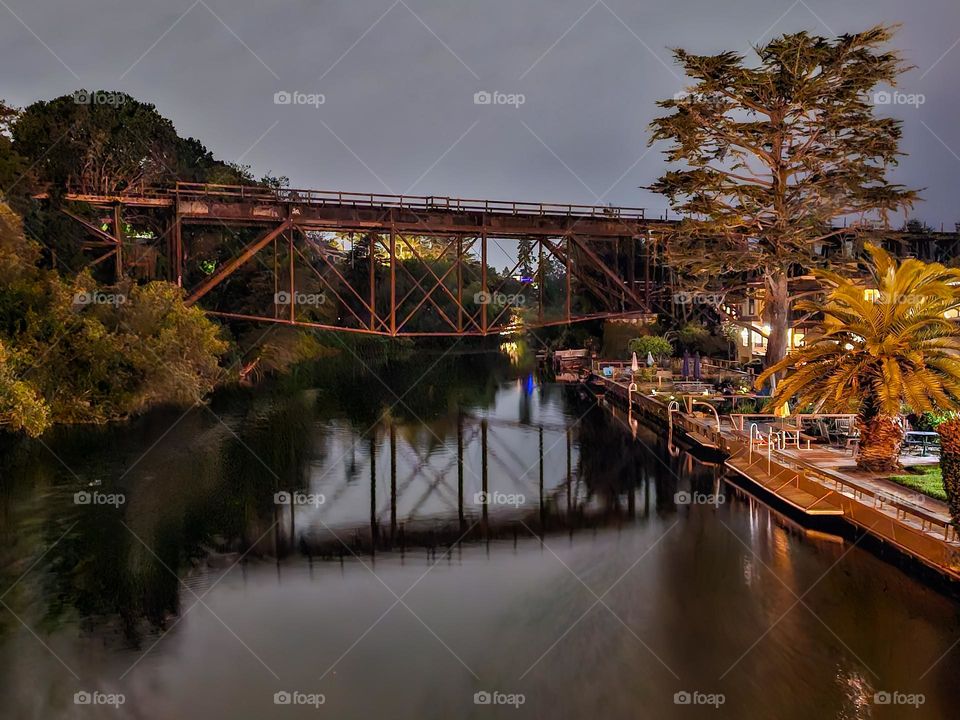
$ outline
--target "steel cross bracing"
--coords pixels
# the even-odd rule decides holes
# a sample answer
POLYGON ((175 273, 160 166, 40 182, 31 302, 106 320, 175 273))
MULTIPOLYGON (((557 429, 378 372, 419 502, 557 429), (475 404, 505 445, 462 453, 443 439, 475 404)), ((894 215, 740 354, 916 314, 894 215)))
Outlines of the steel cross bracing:
POLYGON ((649 313, 664 277, 657 250, 657 232, 670 223, 646 219, 642 209, 518 202, 179 183, 171 188, 145 188, 121 195, 65 194, 61 208, 92 238, 86 244, 97 253, 94 266, 112 258, 115 278, 127 274, 166 277, 184 288, 187 302, 220 317, 389 336, 480 336, 506 332, 518 327, 543 327, 599 318, 628 317, 649 313), (152 233, 135 233, 129 228, 145 224, 155 229, 152 233), (91 209, 83 217, 81 202, 91 209))

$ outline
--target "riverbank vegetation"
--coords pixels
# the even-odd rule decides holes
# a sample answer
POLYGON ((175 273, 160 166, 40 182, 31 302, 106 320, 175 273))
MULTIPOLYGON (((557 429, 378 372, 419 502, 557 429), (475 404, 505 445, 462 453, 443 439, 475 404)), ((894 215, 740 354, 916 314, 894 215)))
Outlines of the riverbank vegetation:
POLYGON ((19 217, 0 202, 0 426, 38 436, 52 423, 98 422, 126 417, 164 403, 187 405, 200 401, 216 384, 223 372, 218 362, 229 347, 219 328, 197 308, 185 307, 180 289, 166 282, 126 283, 107 292, 98 288, 88 272, 68 278, 40 266, 41 248, 24 235, 19 217))
POLYGON ((935 499, 946 502, 948 498, 944 485, 944 483, 940 465, 927 465, 913 468, 905 474, 892 476, 890 479, 899 484, 935 499))
POLYGON ((789 401, 816 412, 856 413, 861 434, 857 463, 860 468, 873 471, 897 471, 904 430, 899 418, 905 407, 917 414, 960 410, 960 327, 954 319, 960 310, 960 270, 912 259, 897 262, 884 250, 868 244, 867 278, 857 282, 822 270, 817 275, 829 287, 823 302, 804 301, 800 307, 824 314, 820 332, 814 336, 808 335, 806 344, 766 370, 757 380, 758 388, 776 373, 786 372, 786 378, 778 384, 771 403, 775 408, 789 401))
POLYGON ((709 56, 676 49, 674 57, 692 83, 683 94, 657 104, 671 113, 652 121, 650 142, 667 142, 666 160, 683 165, 662 175, 649 189, 664 195, 682 219, 677 227, 666 232, 665 260, 687 288, 681 300, 719 298, 713 303, 723 318, 766 338, 766 366, 777 364, 788 352, 788 337, 796 302, 803 294, 802 282, 809 269, 825 265, 824 247, 871 229, 871 218, 887 219, 889 214, 911 208, 918 193, 887 181, 887 173, 900 159, 901 122, 876 116, 871 97, 877 86, 895 85, 906 67, 899 53, 886 49, 895 29, 878 25, 863 32, 831 38, 801 32, 780 36, 755 49, 760 62, 750 66, 742 55, 731 51, 709 56), (762 285, 763 322, 742 318, 729 307, 755 292, 762 285), (857 217, 853 224, 840 220, 857 217))
MULTIPOLYGON (((452 349, 447 341, 425 336, 449 329, 445 319, 458 317, 449 237, 398 236, 396 268, 390 268, 382 237, 362 233, 306 232, 296 246, 277 242, 260 257, 236 270, 204 297, 204 309, 262 318, 285 317, 294 301, 298 321, 337 327, 344 317, 358 319, 366 330, 370 310, 351 288, 368 282, 372 266, 377 276, 374 308, 390 306, 391 273, 403 330, 424 335, 416 340, 336 332, 318 328, 265 323, 233 317, 212 317, 186 301, 183 288, 196 287, 234 258, 255 236, 257 229, 211 225, 183 227, 182 282, 173 282, 170 219, 153 207, 128 207, 122 217, 64 195, 111 196, 153 188, 171 188, 177 181, 282 189, 288 179, 266 175, 257 180, 249 167, 220 161, 196 138, 183 137, 154 106, 119 92, 82 90, 20 109, 0 104, 0 430, 37 435, 57 423, 98 423, 127 418, 161 405, 187 406, 202 401, 218 385, 259 383, 281 375, 312 373, 312 363, 354 367, 366 372, 420 353, 452 349), (416 304, 435 278, 443 278, 448 292, 433 292, 416 304), (279 287, 276 270, 296 267, 279 287), (297 300, 285 297, 286 282, 295 283, 297 300)), ((479 317, 482 304, 491 318, 519 318, 535 283, 539 301, 561 313, 565 283, 562 265, 550 256, 535 264, 531 240, 518 241, 518 268, 481 268, 479 259, 469 255, 462 266, 465 313, 479 317), (496 292, 483 294, 482 275, 496 292)), ((554 327, 540 332, 537 343, 582 342, 583 330, 554 327)), ((498 348, 501 338, 457 338, 456 350, 471 352, 498 348)))

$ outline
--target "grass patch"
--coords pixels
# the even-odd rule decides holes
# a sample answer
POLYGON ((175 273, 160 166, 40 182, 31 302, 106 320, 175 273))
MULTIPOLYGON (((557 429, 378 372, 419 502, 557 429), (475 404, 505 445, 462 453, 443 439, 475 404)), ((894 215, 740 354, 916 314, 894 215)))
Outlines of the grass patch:
POLYGON ((945 502, 947 498, 939 465, 920 466, 908 472, 909 474, 894 476, 889 479, 908 488, 918 491, 928 496, 945 502))

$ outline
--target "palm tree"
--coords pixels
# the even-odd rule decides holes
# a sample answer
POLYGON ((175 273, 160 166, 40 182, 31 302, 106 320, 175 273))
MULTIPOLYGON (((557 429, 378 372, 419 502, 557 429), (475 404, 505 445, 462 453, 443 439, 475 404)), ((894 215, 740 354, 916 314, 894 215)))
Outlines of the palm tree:
POLYGON ((960 271, 911 259, 898 262, 877 246, 867 245, 869 274, 875 289, 871 294, 863 284, 821 270, 816 273, 829 287, 823 303, 799 302, 800 310, 823 313, 822 332, 816 337, 807 336, 807 344, 766 370, 757 380, 758 389, 774 373, 788 372, 773 394, 772 403, 776 407, 793 398, 800 406, 812 406, 815 412, 855 412, 861 435, 857 464, 861 468, 874 471, 898 470, 903 431, 898 418, 905 405, 915 412, 960 409, 960 326, 947 315, 955 317, 960 309, 960 271))

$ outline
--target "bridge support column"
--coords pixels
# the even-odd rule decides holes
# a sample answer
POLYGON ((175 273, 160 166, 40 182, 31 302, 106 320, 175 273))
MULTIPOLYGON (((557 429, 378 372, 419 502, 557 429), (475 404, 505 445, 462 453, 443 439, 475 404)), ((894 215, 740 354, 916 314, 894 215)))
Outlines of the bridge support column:
POLYGON ((288 230, 289 279, 289 320, 291 324, 296 323, 296 295, 295 272, 295 255, 294 238, 295 228, 291 226, 288 230))
POLYGON ((375 268, 376 246, 374 239, 374 233, 369 233, 368 238, 369 268, 369 300, 370 312, 369 328, 372 332, 376 330, 376 277, 375 268))
POLYGON ((485 227, 481 231, 481 292, 485 302, 481 303, 481 334, 486 336, 488 325, 487 313, 488 301, 487 272, 487 235, 485 227))
POLYGON ((183 287, 183 254, 182 231, 182 221, 178 208, 175 212, 173 228, 173 254, 171 266, 174 280, 178 287, 183 287))
POLYGON ((396 231, 395 224, 391 223, 389 247, 390 263, 390 335, 395 337, 397 333, 396 316, 396 264, 397 260, 396 255, 396 231))
POLYGON ((118 202, 114 205, 113 212, 113 224, 114 236, 116 244, 115 263, 115 278, 118 283, 123 277, 124 266, 123 249, 123 245, 124 231, 122 223, 122 204, 118 202))

